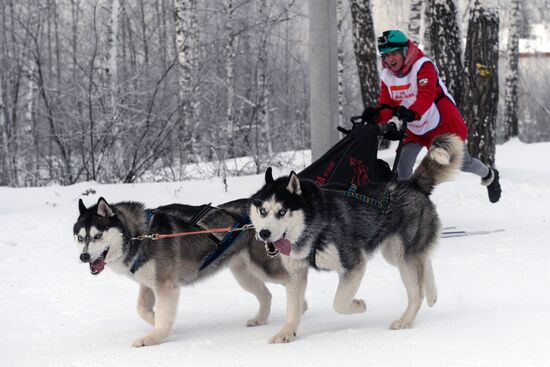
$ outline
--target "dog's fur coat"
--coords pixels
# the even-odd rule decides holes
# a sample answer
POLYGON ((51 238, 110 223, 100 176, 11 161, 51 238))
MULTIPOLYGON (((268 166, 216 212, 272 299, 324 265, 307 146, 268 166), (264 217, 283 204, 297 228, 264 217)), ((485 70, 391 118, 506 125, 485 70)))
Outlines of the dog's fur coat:
MULTIPOLYGON (((198 230, 188 222, 202 207, 174 204, 153 209, 153 217, 148 219, 143 204, 135 202, 123 202, 111 205, 101 197, 95 205, 87 209, 80 199, 79 208, 80 214, 73 230, 81 261, 89 263, 92 274, 99 274, 106 265, 116 272, 127 276, 140 284, 137 306, 138 315, 155 328, 151 332, 135 340, 133 346, 138 347, 157 344, 169 335, 176 315, 180 287, 192 284, 228 266, 239 284, 246 290, 255 295, 259 302, 258 314, 246 323, 248 327, 265 324, 270 313, 271 294, 263 282, 269 281, 285 285, 290 283, 288 274, 279 259, 270 258, 266 253, 261 242, 256 240, 253 231, 243 232, 226 251, 204 270, 199 269, 204 260, 216 247, 216 243, 206 235, 168 238, 155 241, 148 239, 140 241, 131 239, 141 234, 156 233, 178 233, 198 230)), ((235 223, 234 214, 245 214, 248 200, 242 199, 224 204, 211 210, 196 223, 203 228, 232 227, 235 223)), ((224 233, 215 235, 221 240, 224 233)))
POLYGON ((287 320, 280 332, 272 338, 272 342, 288 342, 295 338, 301 312, 307 281, 308 267, 338 272, 340 280, 334 301, 334 309, 341 314, 352 314, 366 311, 366 305, 363 300, 354 298, 366 268, 368 258, 378 247, 389 263, 398 267, 407 292, 408 305, 401 317, 390 324, 391 330, 411 327, 425 295, 430 307, 437 301, 437 294, 430 257, 440 235, 440 221, 435 208, 429 197, 435 186, 446 180, 461 166, 463 157, 463 142, 455 135, 444 135, 435 139, 426 156, 409 180, 371 185, 360 187, 358 192, 380 202, 388 194, 390 201, 386 212, 349 195, 345 192, 318 187, 313 181, 299 179, 295 173, 273 180, 270 168, 266 174, 266 183, 251 199, 249 215, 259 236, 266 242, 272 242, 283 254, 283 264, 290 274, 292 283, 288 287, 287 320))

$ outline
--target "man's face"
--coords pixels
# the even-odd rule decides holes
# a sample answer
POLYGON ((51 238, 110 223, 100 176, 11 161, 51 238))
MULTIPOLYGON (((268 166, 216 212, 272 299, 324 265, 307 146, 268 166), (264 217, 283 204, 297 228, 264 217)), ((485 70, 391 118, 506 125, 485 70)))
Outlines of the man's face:
POLYGON ((396 73, 401 70, 403 66, 404 60, 401 50, 395 50, 397 51, 392 51, 385 54, 383 56, 384 61, 388 64, 392 71, 392 72, 396 73))

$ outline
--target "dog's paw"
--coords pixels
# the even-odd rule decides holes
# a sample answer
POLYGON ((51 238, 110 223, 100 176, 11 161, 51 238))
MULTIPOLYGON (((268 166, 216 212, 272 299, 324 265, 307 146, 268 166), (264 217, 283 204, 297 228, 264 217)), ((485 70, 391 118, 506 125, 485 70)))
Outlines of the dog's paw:
POLYGON ((352 309, 354 309, 356 313, 361 313, 365 312, 367 308, 366 303, 363 299, 354 299, 352 303, 352 309))
POLYGON ((334 304, 334 308, 337 313, 348 315, 351 314, 362 313, 366 311, 366 304, 364 300, 360 299, 354 299, 349 303, 348 304, 349 301, 345 303, 336 301, 334 304))
POLYGON ((132 347, 136 347, 137 348, 145 346, 156 345, 157 343, 158 345, 161 340, 161 338, 159 338, 154 335, 149 334, 143 337, 141 337, 137 339, 132 343, 132 347))
POLYGON ((274 336, 270 339, 270 343, 275 344, 288 343, 292 341, 296 338, 296 333, 294 332, 280 332, 274 336))
POLYGON ((390 325, 390 329, 393 330, 408 329, 412 328, 412 323, 401 319, 395 321, 390 325))
POLYGON ((259 326, 267 324, 267 319, 254 318, 247 321, 246 324, 247 327, 252 327, 259 326))

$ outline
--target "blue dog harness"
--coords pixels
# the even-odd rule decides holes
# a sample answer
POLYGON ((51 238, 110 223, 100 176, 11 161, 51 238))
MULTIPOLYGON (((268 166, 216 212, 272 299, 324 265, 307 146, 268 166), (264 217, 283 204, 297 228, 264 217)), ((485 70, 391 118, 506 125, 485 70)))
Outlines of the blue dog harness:
MULTIPOLYGON (((235 231, 227 233, 219 244, 217 249, 211 252, 206 258, 200 268, 199 271, 203 270, 207 267, 226 251, 242 233, 244 231, 235 231)), ((242 227, 247 224, 250 224, 250 220, 247 216, 243 217, 238 216, 240 217, 235 225, 232 227, 233 229, 242 227)))
MULTIPOLYGON (((211 233, 206 233, 216 245, 216 249, 210 252, 198 270, 201 271, 205 269, 223 254, 238 238, 243 231, 231 231, 226 234, 221 241, 211 233)), ((251 223, 247 215, 243 216, 221 208, 212 207, 210 204, 204 204, 201 208, 187 223, 188 224, 195 227, 200 230, 205 230, 197 224, 208 212, 214 208, 220 210, 236 219, 237 222, 232 226, 232 229, 240 228, 251 223)), ((130 268, 130 271, 133 275, 146 261, 139 251, 130 268)), ((146 219, 144 225, 145 233, 148 233, 150 226, 155 214, 155 211, 151 209, 146 209, 145 214, 146 219)))

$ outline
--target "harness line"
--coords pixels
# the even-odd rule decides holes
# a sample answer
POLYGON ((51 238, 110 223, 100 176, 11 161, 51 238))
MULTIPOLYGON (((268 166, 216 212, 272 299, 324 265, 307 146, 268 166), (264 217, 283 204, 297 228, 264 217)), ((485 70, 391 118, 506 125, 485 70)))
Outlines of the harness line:
POLYGON ((166 238, 179 237, 202 234, 214 233, 218 233, 235 232, 249 230, 255 227, 251 224, 247 224, 238 228, 230 227, 218 228, 195 231, 174 233, 170 234, 157 234, 159 233, 152 234, 140 235, 131 239, 141 241, 145 239, 150 239, 154 241, 166 238))

